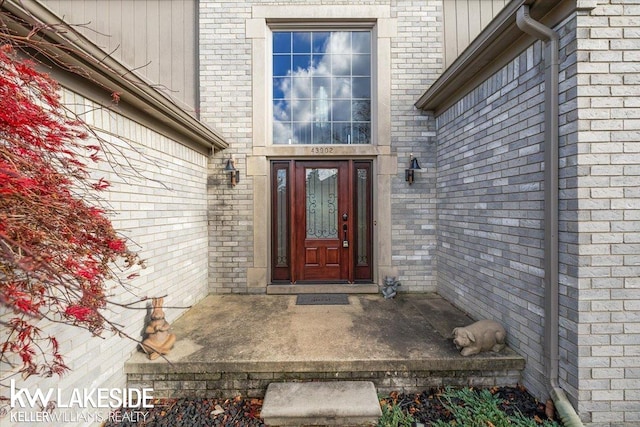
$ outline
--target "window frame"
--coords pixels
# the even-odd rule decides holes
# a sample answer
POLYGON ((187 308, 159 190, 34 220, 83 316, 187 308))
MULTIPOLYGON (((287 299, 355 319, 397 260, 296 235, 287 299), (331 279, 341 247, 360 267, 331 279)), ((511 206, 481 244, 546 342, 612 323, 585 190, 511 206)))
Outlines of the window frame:
MULTIPOLYGON (((378 66, 377 62, 378 58, 376 50, 377 44, 376 21, 308 21, 292 22, 279 20, 274 22, 267 21, 266 54, 266 66, 265 75, 267 108, 266 115, 266 145, 276 147, 314 147, 327 146, 334 147, 338 146, 345 147, 369 147, 377 145, 377 119, 376 115, 377 109, 377 78, 376 71, 378 66), (369 91, 370 95, 369 104, 370 108, 369 133, 369 143, 319 143, 295 143, 287 144, 274 142, 274 92, 273 83, 274 79, 273 66, 273 33, 282 31, 295 32, 341 32, 368 31, 370 35, 369 91)), ((355 122, 352 117, 349 122, 352 127, 355 122)))

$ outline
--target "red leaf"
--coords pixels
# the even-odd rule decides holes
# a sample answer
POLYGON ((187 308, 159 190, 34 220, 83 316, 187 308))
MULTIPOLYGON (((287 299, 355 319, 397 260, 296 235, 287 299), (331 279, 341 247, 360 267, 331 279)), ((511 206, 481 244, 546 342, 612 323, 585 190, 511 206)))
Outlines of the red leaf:
POLYGON ((93 312, 90 308, 77 305, 67 306, 65 313, 66 315, 76 319, 79 321, 86 321, 93 312))
POLYGON ((100 178, 98 182, 92 185, 95 190, 103 190, 109 187, 110 185, 110 183, 106 180, 104 178, 100 178))

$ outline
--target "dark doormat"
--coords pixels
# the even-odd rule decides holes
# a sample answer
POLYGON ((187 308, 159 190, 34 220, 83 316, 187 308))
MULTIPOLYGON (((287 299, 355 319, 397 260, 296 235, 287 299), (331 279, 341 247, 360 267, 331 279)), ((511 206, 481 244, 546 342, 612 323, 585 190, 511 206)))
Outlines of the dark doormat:
POLYGON ((349 303, 347 294, 301 294, 297 296, 296 305, 348 305, 349 303))

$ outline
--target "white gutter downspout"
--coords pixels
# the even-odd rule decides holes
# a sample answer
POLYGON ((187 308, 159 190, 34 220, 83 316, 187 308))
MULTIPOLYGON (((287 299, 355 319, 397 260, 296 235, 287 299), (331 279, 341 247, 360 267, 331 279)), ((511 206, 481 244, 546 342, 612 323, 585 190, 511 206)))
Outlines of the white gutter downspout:
POLYGON ((547 377, 550 383, 550 394, 560 417, 565 427, 573 427, 584 426, 559 384, 559 290, 558 247, 558 201, 559 197, 558 182, 558 161, 559 69, 558 61, 559 37, 555 31, 530 17, 528 5, 523 5, 518 9, 516 18, 517 26, 523 31, 546 43, 545 58, 545 128, 544 167, 544 266, 545 304, 544 353, 547 377))

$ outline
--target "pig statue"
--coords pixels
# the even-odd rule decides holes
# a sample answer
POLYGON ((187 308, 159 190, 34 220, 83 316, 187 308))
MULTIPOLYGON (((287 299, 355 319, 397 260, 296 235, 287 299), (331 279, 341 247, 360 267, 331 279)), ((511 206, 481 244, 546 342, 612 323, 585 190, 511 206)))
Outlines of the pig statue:
POLYGON ((500 352, 505 346, 506 332, 502 325, 493 320, 481 320, 467 326, 455 328, 452 333, 454 343, 462 356, 468 356, 477 354, 484 351, 500 352))

